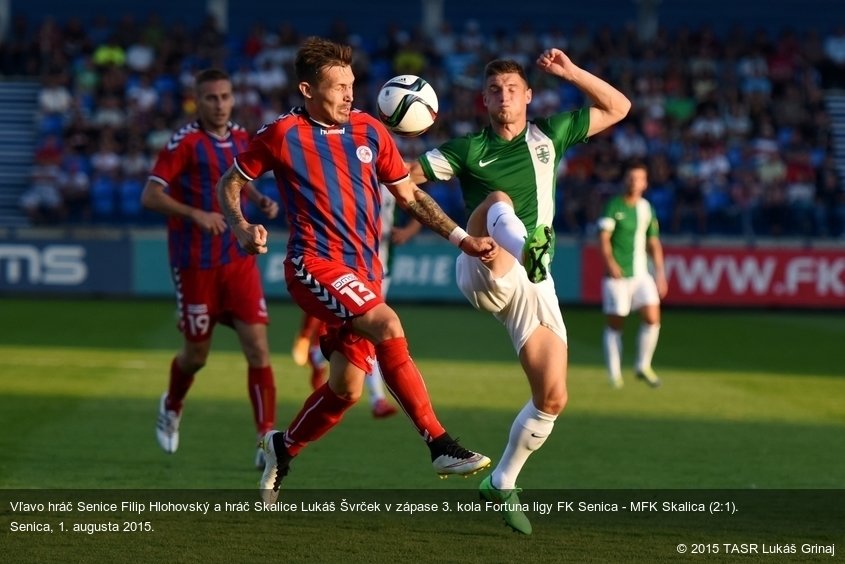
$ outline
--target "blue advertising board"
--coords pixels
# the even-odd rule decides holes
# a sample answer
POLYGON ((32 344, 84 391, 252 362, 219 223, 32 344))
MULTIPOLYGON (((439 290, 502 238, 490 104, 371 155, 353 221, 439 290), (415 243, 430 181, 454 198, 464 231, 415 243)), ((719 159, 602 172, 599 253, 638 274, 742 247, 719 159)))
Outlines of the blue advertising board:
POLYGON ((0 293, 52 293, 126 295, 132 293, 131 272, 131 244, 126 237, 116 240, 52 239, 17 239, 0 242, 0 293))
MULTIPOLYGON (((173 295, 173 286, 167 253, 166 235, 163 230, 133 232, 111 240, 51 237, 47 239, 18 239, 0 242, 0 292, 97 294, 118 296, 169 297, 173 295)), ((458 251, 454 246, 435 236, 421 236, 396 249, 391 274, 390 301, 439 302, 461 302, 465 300, 455 284, 455 261, 458 251)), ((580 297, 580 247, 573 243, 558 243, 553 270, 560 301, 578 301, 580 297)), ((267 299, 290 300, 284 280, 285 236, 279 235, 271 238, 268 253, 258 257, 267 299)))

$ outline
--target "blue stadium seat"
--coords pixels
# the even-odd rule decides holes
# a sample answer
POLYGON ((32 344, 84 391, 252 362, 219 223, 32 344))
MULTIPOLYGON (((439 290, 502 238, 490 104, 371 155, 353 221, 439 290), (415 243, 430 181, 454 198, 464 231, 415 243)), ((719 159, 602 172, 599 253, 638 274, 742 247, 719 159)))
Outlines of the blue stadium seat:
POLYGON ((90 192, 91 196, 91 204, 92 210, 95 220, 102 222, 106 222, 114 219, 116 210, 116 204, 117 186, 114 180, 105 176, 98 176, 93 179, 90 192))
POLYGON ((121 181, 119 193, 120 209, 120 216, 125 220, 132 222, 137 222, 142 219, 143 209, 140 198, 143 188, 143 182, 139 179, 132 178, 121 181))
POLYGON ((57 135, 61 137, 63 132, 65 120, 63 114, 53 113, 42 115, 39 124, 39 130, 38 132, 40 136, 44 136, 52 134, 57 135))

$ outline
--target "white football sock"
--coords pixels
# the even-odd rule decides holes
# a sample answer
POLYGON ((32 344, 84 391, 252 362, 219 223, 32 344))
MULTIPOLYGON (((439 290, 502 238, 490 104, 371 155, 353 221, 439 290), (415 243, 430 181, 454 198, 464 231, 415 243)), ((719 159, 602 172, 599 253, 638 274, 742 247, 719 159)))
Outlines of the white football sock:
POLYGON ((522 263, 522 250, 528 234, 525 226, 517 216, 512 206, 502 201, 494 203, 487 211, 487 230, 489 235, 503 248, 516 258, 518 262, 522 263))
POLYGON ((640 327, 638 338, 638 352, 636 365, 635 367, 637 371, 651 367, 653 356, 657 345, 660 329, 660 324, 652 324, 642 323, 640 327))
POLYGON ((532 400, 529 400, 519 413, 513 423, 510 432, 508 444, 498 464, 491 477, 492 483, 498 489, 515 489, 518 475, 531 453, 541 447, 552 431, 557 416, 544 413, 535 407, 532 400))
POLYGON ((606 365, 609 377, 614 380, 622 379, 621 368, 621 357, 623 348, 621 332, 613 329, 609 327, 605 327, 603 335, 603 340, 606 365))
POLYGON ((379 400, 385 399, 383 379, 378 362, 373 362, 373 366, 372 372, 366 374, 365 381, 369 397, 369 402, 371 407, 375 405, 379 400))

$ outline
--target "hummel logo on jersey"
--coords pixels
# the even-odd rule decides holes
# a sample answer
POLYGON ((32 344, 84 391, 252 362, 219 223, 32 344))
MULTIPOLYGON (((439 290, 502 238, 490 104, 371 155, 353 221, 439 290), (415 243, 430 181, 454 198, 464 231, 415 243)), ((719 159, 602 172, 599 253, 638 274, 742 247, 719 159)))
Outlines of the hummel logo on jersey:
POLYGON ((485 167, 490 164, 497 160, 499 158, 494 158, 493 159, 486 161, 483 160, 479 160, 479 167, 485 167))
POLYGON ((181 141, 183 139, 189 134, 198 130, 199 126, 197 122, 192 122, 194 123, 187 124, 181 128, 172 136, 167 145, 167 150, 172 151, 176 149, 181 141))

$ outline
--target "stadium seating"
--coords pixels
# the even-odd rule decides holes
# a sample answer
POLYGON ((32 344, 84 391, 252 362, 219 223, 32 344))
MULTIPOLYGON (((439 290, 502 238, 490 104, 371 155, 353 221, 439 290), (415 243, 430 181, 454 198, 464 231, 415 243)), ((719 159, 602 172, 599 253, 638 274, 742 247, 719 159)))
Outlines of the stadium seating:
MULTIPOLYGON (((714 29, 702 21, 694 6, 661 8, 661 25, 649 36, 635 26, 624 26, 630 3, 619 1, 618 20, 592 30, 576 23, 565 29, 549 28, 527 9, 519 25, 496 28, 491 16, 481 20, 457 13, 432 37, 382 21, 379 34, 371 33, 372 21, 326 22, 329 35, 358 47, 356 105, 371 111, 374 94, 384 78, 411 69, 427 76, 442 100, 438 122, 423 139, 401 144, 409 158, 444 140, 484 126, 487 118, 478 93, 480 68, 491 58, 504 55, 525 62, 535 92, 530 112, 539 115, 579 106, 585 102, 578 89, 537 72, 531 63, 536 53, 549 44, 565 48, 576 62, 617 85, 635 102, 627 121, 566 156, 559 180, 557 230, 577 236, 590 235, 603 201, 620 188, 619 163, 629 158, 644 158, 652 168, 653 188, 647 195, 655 205, 664 233, 739 236, 841 237, 845 232, 845 196, 842 180, 845 169, 845 138, 831 136, 831 131, 845 130, 845 113, 835 83, 837 60, 829 44, 840 39, 836 33, 823 34, 808 14, 799 32, 773 20, 764 27, 741 11, 736 28, 714 29), (578 180, 572 170, 585 166, 587 176, 578 180)), ((197 20, 193 29, 176 22, 170 7, 163 5, 160 18, 106 12, 81 30, 62 20, 62 8, 57 6, 56 18, 31 29, 17 21, 0 58, 4 75, 36 76, 44 82, 42 94, 54 107, 41 113, 36 127, 39 140, 56 134, 86 142, 64 144, 90 156, 105 130, 125 152, 129 139, 145 139, 147 157, 152 158, 172 130, 191 118, 190 75, 203 66, 220 63, 232 73, 239 102, 236 119, 251 131, 300 100, 291 80, 275 80, 293 76, 291 56, 300 38, 294 19, 274 25, 232 20, 229 34, 219 34, 212 19, 197 20), (46 30, 58 37, 51 52, 32 53, 27 46, 46 30), (142 85, 154 102, 148 109, 140 102, 142 85), (76 102, 62 109, 63 88, 76 102)), ((95 178, 91 186, 92 211, 99 222, 145 221, 143 213, 133 200, 139 182, 95 178)), ((453 188, 433 186, 433 194, 456 219, 464 213, 453 188)))

